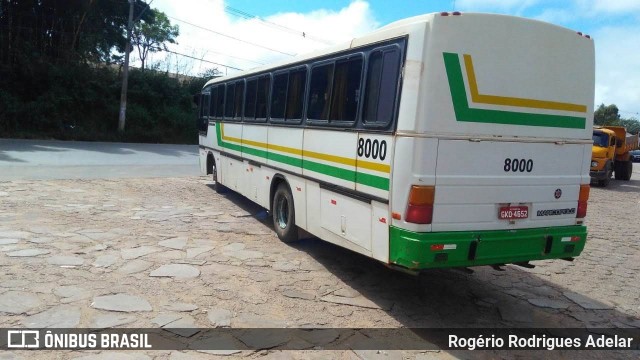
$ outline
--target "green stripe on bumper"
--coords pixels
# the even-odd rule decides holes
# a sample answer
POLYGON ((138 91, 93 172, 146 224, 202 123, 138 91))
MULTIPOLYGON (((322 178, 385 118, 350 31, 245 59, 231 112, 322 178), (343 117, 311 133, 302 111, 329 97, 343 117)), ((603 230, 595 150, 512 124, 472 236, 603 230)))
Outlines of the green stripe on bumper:
POLYGON ((460 232, 444 232, 422 233, 410 231, 390 226, 390 262, 410 269, 422 269, 448 267, 468 267, 481 265, 504 264, 534 260, 565 258, 578 256, 584 248, 588 231, 585 226, 572 226, 511 230, 460 232), (579 241, 574 242, 562 241, 562 238, 579 236, 579 241), (437 250, 432 250, 432 245, 449 245, 447 249, 437 250), (549 237, 551 237, 551 247, 549 252, 545 253, 549 237))

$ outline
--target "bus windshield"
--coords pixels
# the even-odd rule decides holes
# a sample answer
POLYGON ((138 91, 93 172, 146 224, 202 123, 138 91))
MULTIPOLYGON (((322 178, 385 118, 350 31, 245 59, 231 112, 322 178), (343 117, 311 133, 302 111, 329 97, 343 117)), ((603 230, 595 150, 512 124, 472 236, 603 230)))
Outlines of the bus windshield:
POLYGON ((606 133, 594 132, 592 137, 593 141, 593 145, 601 147, 607 147, 608 145, 608 136, 606 133))

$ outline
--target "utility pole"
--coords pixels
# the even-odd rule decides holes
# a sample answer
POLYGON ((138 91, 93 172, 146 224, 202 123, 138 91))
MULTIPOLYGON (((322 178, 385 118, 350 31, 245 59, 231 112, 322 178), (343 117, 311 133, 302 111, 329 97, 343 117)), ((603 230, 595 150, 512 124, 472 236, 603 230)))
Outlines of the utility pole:
POLYGON ((129 54, 131 50, 131 37, 133 22, 134 0, 129 0, 130 5, 128 21, 127 34, 127 41, 125 49, 125 58, 123 74, 123 80, 121 92, 120 109, 119 116, 118 131, 123 132, 125 127, 126 112, 127 96, 128 78, 129 62, 129 54))

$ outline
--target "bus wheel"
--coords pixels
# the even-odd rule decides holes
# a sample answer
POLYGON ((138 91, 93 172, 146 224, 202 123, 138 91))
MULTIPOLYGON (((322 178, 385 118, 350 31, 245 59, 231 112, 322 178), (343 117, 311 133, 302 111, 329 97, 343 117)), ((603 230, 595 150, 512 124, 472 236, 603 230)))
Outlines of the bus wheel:
POLYGON ((295 215, 293 197, 289 188, 285 183, 281 183, 278 187, 273 197, 272 206, 272 217, 275 231, 280 240, 286 243, 298 240, 298 230, 295 224, 295 215))
POLYGON ((214 190, 218 193, 225 193, 227 190, 227 188, 219 182, 217 180, 217 166, 214 161, 213 165, 213 169, 212 173, 213 173, 212 177, 214 182, 214 190))

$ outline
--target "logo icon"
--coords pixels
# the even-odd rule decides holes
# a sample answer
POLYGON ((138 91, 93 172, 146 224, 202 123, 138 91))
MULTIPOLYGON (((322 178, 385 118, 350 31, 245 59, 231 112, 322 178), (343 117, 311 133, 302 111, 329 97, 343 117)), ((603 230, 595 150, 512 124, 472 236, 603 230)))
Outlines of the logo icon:
POLYGON ((562 190, 560 189, 556 189, 554 193, 554 195, 555 199, 559 199, 562 195, 562 190))
POLYGON ((7 330, 7 348, 39 348, 39 330, 7 330))

